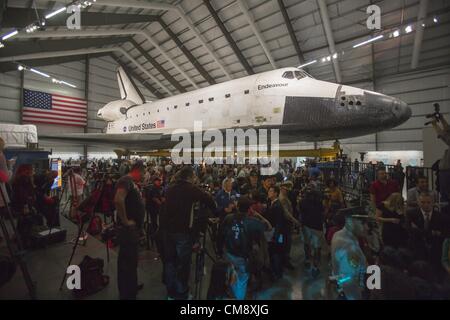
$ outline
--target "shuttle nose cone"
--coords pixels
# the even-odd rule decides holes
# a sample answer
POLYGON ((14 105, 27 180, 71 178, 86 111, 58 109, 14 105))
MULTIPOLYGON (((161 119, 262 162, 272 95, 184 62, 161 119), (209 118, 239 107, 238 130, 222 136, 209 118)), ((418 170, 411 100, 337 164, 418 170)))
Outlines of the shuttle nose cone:
POLYGON ((394 100, 392 104, 392 111, 396 118, 403 123, 404 122, 406 121, 411 117, 412 113, 411 108, 404 102, 398 99, 393 98, 394 100))

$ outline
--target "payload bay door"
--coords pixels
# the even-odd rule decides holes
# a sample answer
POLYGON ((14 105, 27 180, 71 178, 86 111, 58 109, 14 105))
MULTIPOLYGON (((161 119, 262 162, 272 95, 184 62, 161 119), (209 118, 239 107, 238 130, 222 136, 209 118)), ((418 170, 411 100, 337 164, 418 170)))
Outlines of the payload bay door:
POLYGON ((238 126, 248 122, 250 118, 251 105, 254 101, 254 97, 251 93, 251 89, 243 89, 238 92, 235 92, 230 98, 229 112, 229 116, 232 121, 232 124, 238 126))

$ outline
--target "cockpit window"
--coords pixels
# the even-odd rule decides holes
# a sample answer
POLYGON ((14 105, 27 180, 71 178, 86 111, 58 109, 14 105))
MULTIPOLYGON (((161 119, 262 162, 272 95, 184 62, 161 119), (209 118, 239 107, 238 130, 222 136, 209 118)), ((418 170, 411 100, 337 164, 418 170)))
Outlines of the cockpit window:
POLYGON ((287 71, 283 73, 282 77, 288 79, 295 79, 299 80, 304 78, 306 77, 310 77, 312 78, 308 73, 302 70, 297 70, 299 71, 287 71))
POLYGON ((299 71, 295 71, 294 73, 296 78, 299 80, 303 78, 307 77, 307 74, 303 73, 305 72, 299 71))
POLYGON ((292 71, 287 71, 281 76, 284 78, 290 79, 294 79, 294 75, 292 71))

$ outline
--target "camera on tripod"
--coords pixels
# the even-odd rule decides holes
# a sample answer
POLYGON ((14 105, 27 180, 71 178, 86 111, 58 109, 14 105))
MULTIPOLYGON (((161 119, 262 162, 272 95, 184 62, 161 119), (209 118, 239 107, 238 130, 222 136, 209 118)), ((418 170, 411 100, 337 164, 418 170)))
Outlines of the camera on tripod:
POLYGON ((210 210, 205 205, 198 202, 194 204, 193 209, 193 225, 192 223, 194 234, 194 239, 198 239, 200 235, 201 234, 205 234, 207 230, 208 226, 209 218, 212 216, 210 210))
MULTIPOLYGON (((434 103, 433 105, 435 110, 435 112, 431 114, 426 115, 427 120, 428 119, 433 118, 438 122, 440 122, 442 118, 442 114, 440 112, 440 105, 438 103, 434 103)), ((432 123, 434 121, 428 121, 430 122, 426 122, 425 125, 428 125, 432 123)))

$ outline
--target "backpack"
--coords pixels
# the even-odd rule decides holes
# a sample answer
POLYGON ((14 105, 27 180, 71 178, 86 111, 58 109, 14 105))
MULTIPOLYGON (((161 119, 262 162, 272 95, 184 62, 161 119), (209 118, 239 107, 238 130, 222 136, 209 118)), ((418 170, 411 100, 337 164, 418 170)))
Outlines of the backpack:
POLYGON ((105 287, 109 282, 109 277, 104 275, 103 274, 103 269, 104 263, 103 259, 97 258, 92 258, 86 255, 82 261, 79 265, 81 273, 81 289, 74 289, 73 292, 76 298, 82 298, 95 293, 99 291, 105 287))
POLYGON ((250 250, 247 232, 245 226, 244 218, 238 218, 236 214, 234 214, 231 220, 231 222, 227 230, 226 237, 228 246, 227 247, 228 251, 232 254, 241 257, 248 257, 250 250))

